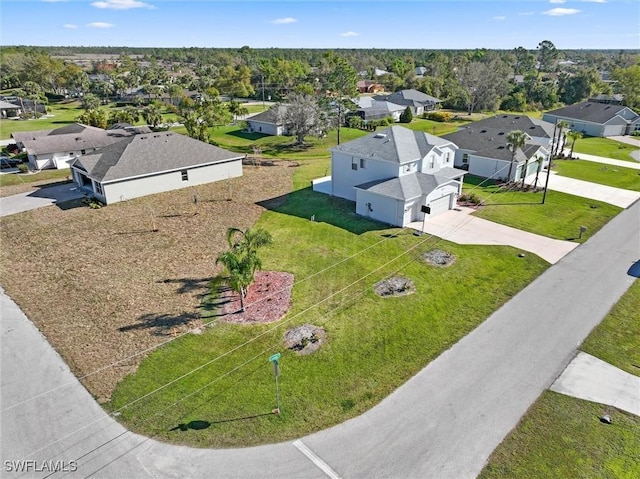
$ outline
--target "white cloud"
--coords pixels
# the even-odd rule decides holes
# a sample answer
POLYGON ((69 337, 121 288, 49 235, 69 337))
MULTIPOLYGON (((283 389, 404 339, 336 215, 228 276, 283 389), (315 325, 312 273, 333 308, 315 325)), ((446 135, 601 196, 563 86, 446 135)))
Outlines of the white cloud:
POLYGON ((102 9, 106 9, 125 10, 137 8, 155 8, 151 5, 137 0, 107 0, 103 1, 97 1, 90 4, 97 8, 102 9))
POLYGON ((580 10, 572 8, 556 8, 543 12, 542 13, 542 14, 550 16, 558 16, 571 15, 576 14, 580 12, 580 10))
POLYGON ((75 29, 79 28, 78 25, 72 24, 65 24, 64 23, 63 28, 68 29, 75 29))
POLYGON ((67 0, 42 0, 43 2, 48 3, 59 3, 69 1, 67 0))
POLYGON ((355 37, 360 35, 359 33, 351 31, 347 31, 349 32, 340 33, 340 36, 345 37, 355 37))
POLYGON ((493 20, 500 21, 506 20, 508 18, 505 16, 495 16, 494 15, 493 20))
POLYGON ((566 2, 566 0, 550 0, 550 3, 555 4, 562 4, 566 2))
POLYGON ((103 22, 93 22, 88 24, 87 23, 87 27, 94 28, 111 28, 115 26, 115 25, 109 23, 103 22))
POLYGON ((531 11, 527 11, 529 12, 519 12, 518 15, 523 16, 530 16, 535 14, 535 12, 531 11))
POLYGON ((607 0, 579 0, 586 3, 599 3, 604 4, 602 3, 607 3, 607 0))
POLYGON ((281 18, 273 20, 269 23, 276 24, 287 24, 296 23, 297 21, 297 19, 291 17, 287 17, 285 18, 281 18))

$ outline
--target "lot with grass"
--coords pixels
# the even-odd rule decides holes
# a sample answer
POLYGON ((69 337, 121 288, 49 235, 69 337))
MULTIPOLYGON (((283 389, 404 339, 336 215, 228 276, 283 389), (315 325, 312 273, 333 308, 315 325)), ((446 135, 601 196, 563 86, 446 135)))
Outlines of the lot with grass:
POLYGON ((43 170, 39 172, 21 173, 8 174, 0 175, 0 197, 33 191, 38 188, 50 185, 58 184, 70 181, 70 171, 66 169, 64 170, 43 170))
POLYGON ((554 165, 553 169, 560 175, 604 185, 636 191, 640 191, 640 170, 615 166, 582 160, 554 160, 554 165))
POLYGON ((549 190, 546 199, 545 204, 541 204, 543 192, 509 190, 487 180, 466 174, 463 190, 467 192, 473 192, 486 203, 473 215, 492 221, 526 231, 556 239, 583 242, 593 235, 622 209, 609 204, 549 190), (588 228, 581 238, 577 238, 581 226, 588 228))
POLYGON ((238 326, 221 322, 214 313, 203 320, 212 322, 203 334, 185 336, 153 353, 118 386, 107 408, 118 411, 122 420, 134 430, 170 441, 205 447, 230 447, 286 440, 334 425, 369 409, 484 320, 487 316, 536 277, 549 265, 536 257, 518 258, 517 250, 507 247, 459 246, 429 236, 415 237, 409 230, 390 229, 355 215, 353 203, 311 192, 308 183, 324 165, 310 160, 297 169, 294 190, 287 198, 277 198, 265 204, 269 209, 256 225, 273 233, 275 245, 263 252, 264 269, 291 272, 295 278, 292 309, 284 319, 271 325, 238 326), (299 356, 282 345, 285 330, 303 324, 312 324, 326 329, 327 343, 311 356, 299 356), (383 299, 373 292, 373 284, 391 275, 401 275, 414 280, 417 290, 413 295, 383 299), (282 415, 270 414, 276 404, 272 368, 267 359, 274 352, 282 352, 280 386, 282 415), (430 267, 420 256, 436 247, 455 254, 455 264, 445 268, 430 267), (126 406, 136 399, 206 363, 204 367, 140 402, 126 406), (205 429, 191 429, 188 425, 209 424, 205 429))
MULTIPOLYGON (((606 138, 596 137, 588 137, 577 140, 574 150, 574 156, 579 156, 579 153, 584 153, 609 158, 622 160, 636 162, 630 155, 631 152, 639 149, 631 145, 606 138)), ((570 142, 565 146, 570 147, 570 142)))
MULTIPOLYGON (((640 417, 598 404, 547 391, 543 394, 522 419, 519 424, 493 453, 487 465, 479 477, 485 479, 528 477, 555 479, 561 477, 614 479, 640 477, 640 417), (610 426, 600 422, 599 417, 606 411, 612 416, 613 422, 610 426)), ((580 349, 635 375, 640 371, 640 333, 637 327, 640 304, 640 282, 636 281, 604 320, 589 336, 580 349)))

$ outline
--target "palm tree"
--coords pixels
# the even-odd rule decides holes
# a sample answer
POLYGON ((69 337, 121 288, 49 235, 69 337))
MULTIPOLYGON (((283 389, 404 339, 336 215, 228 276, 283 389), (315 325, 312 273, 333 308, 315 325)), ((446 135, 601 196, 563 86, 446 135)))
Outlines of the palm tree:
POLYGON ((247 289, 253 280, 252 266, 249 262, 247 257, 242 257, 231 250, 219 255, 216 260, 216 264, 222 264, 228 271, 228 276, 216 276, 212 282, 212 286, 218 286, 222 284, 226 284, 235 292, 240 295, 241 311, 245 311, 244 299, 247 293, 247 289))
POLYGON ((248 263, 251 267, 251 275, 252 279, 256 271, 262 268, 262 264, 260 259, 257 255, 258 248, 273 244, 273 239, 270 233, 263 229, 250 230, 250 229, 243 231, 237 228, 229 228, 227 231, 227 241, 232 251, 238 254, 244 254, 248 259, 248 263))
POLYGON ((536 159, 537 167, 536 171, 536 175, 533 187, 535 191, 536 186, 537 188, 537 183, 539 178, 539 174, 542 168, 544 161, 545 158, 542 156, 538 156, 536 159))
POLYGON ((241 311, 245 311, 244 299, 248 288, 253 281, 256 271, 261 269, 262 263, 257 254, 258 248, 272 244, 273 240, 271 235, 265 229, 249 230, 243 231, 237 228, 228 228, 227 233, 227 240, 230 250, 219 255, 216 260, 216 264, 222 264, 228 271, 228 276, 217 276, 212 282, 213 287, 226 283, 231 289, 240 295, 241 311))
POLYGON ((528 171, 529 159, 530 161, 529 157, 525 157, 525 161, 524 168, 521 175, 522 181, 521 185, 521 189, 524 190, 525 186, 525 181, 528 171))
POLYGON ((507 136, 507 146, 511 152, 511 158, 507 182, 510 182, 514 163, 517 150, 521 148, 525 145, 527 137, 525 133, 520 130, 516 130, 510 132, 507 136))
POLYGON ((551 159, 555 158, 561 154, 564 147, 565 140, 563 134, 563 129, 567 128, 571 125, 566 121, 562 120, 557 123, 556 127, 558 129, 556 138, 553 139, 556 140, 555 147, 552 153, 551 159), (562 143, 562 147, 560 147, 560 141, 561 137, 563 139, 562 143))
POLYGON ((568 137, 572 140, 570 153, 569 157, 570 159, 573 157, 574 147, 577 140, 583 137, 582 133, 578 131, 570 130, 567 134, 568 137))

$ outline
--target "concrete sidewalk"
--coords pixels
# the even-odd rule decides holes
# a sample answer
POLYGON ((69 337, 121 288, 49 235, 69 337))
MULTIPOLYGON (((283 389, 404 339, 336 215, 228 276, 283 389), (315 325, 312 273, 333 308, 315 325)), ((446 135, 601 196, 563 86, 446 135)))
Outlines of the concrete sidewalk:
MULTIPOLYGON (((453 210, 443 213, 427 220, 424 226, 424 232, 459 244, 500 245, 508 245, 536 254, 553 265, 579 245, 576 243, 553 239, 527 232, 475 217, 470 214, 476 210, 466 207, 459 207, 453 210)), ((422 232, 423 222, 415 222, 407 226, 422 232)))
MULTIPOLYGON (((549 181, 548 188, 552 190, 599 201, 611 204, 625 209, 640 198, 640 192, 613 187, 575 179, 559 175, 552 171, 549 181)), ((541 172, 538 184, 545 185, 547 172, 541 172)))
POLYGON ((628 373, 584 352, 579 352, 573 360, 549 389, 556 392, 594 402, 609 405, 636 415, 640 417, 640 378, 628 373))

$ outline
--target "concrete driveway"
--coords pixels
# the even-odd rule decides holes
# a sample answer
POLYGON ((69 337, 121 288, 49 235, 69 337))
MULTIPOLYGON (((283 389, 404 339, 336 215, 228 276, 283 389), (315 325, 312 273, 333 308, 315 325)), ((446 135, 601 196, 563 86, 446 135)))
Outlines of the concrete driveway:
POLYGON ((40 188, 34 191, 0 198, 0 216, 6 216, 30 210, 61 203, 75 199, 81 198, 85 196, 83 192, 77 189, 73 183, 65 183, 67 184, 40 188))
MULTIPOLYGON (((475 210, 465 207, 459 207, 425 221, 424 232, 460 244, 501 245, 512 246, 536 254, 553 265, 579 245, 576 243, 553 239, 527 232, 475 217, 471 215, 475 210)), ((415 222, 407 225, 421 232, 423 226, 422 222, 415 222)))
MULTIPOLYGON (((608 203, 619 207, 626 208, 640 198, 640 192, 607 186, 562 176, 559 175, 552 171, 548 187, 552 190, 608 203)), ((540 173, 539 184, 545 185, 546 180, 546 173, 540 173)))

